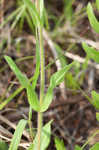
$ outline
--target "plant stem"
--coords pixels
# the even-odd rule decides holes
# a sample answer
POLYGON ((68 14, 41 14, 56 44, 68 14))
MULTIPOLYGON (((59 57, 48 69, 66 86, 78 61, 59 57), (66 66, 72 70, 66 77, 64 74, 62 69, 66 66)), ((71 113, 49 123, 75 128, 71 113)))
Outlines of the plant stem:
MULTIPOLYGON (((45 77, 44 64, 44 51, 43 44, 43 40, 42 29, 43 31, 42 26, 38 26, 37 30, 38 30, 39 43, 40 55, 40 109, 42 106, 42 104, 44 96, 45 77)), ((43 113, 42 112, 38 112, 38 126, 37 130, 38 140, 38 150, 42 149, 41 148, 41 136, 43 121, 43 113)), ((37 0, 36 3, 37 8, 40 15, 40 3, 39 2, 41 1, 37 0)))
MULTIPOLYGON (((42 28, 43 27, 38 27, 39 36, 40 48, 40 106, 41 108, 44 96, 44 91, 45 79, 44 64, 44 54, 43 43, 42 28)), ((43 114, 40 112, 38 112, 38 150, 40 150, 41 140, 41 135, 43 120, 43 114)))

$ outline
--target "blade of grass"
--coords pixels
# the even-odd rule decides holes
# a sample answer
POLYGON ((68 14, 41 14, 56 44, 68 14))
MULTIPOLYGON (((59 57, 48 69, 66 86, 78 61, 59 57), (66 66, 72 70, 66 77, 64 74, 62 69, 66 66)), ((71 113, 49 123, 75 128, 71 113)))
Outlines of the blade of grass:
POLYGON ((96 18, 94 14, 93 9, 91 5, 91 3, 89 3, 87 7, 87 12, 89 21, 92 27, 96 32, 97 33, 99 33, 99 23, 96 18))
POLYGON ((13 137, 10 145, 9 150, 18 150, 18 146, 20 142, 23 131, 27 123, 27 121, 25 120, 21 120, 18 124, 13 137))

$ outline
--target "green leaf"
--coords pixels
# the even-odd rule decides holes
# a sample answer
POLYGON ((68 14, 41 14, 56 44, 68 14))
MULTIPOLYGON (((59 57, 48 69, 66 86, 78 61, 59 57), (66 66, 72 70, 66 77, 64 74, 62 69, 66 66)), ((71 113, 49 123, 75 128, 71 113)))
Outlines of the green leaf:
POLYGON ((11 20, 22 10, 23 6, 22 6, 18 8, 12 13, 10 14, 12 15, 10 15, 5 19, 4 20, 0 25, 0 29, 5 25, 11 20))
POLYGON ((10 67, 13 71, 18 79, 21 85, 25 88, 28 88, 26 87, 30 84, 28 79, 25 75, 24 76, 14 62, 9 56, 4 56, 5 60, 6 60, 10 67))
POLYGON ((92 59, 97 63, 99 63, 99 51, 97 51, 93 48, 88 46, 86 43, 82 43, 82 46, 85 51, 90 59, 92 59))
MULTIPOLYGON (((48 122, 42 129, 41 138, 41 149, 39 150, 46 150, 50 142, 51 130, 51 125, 52 121, 48 122)), ((37 150, 38 148, 38 135, 36 135, 35 140, 34 138, 33 144, 31 144, 28 150, 37 150)))
POLYGON ((40 68, 40 54, 39 41, 37 36, 37 32, 36 35, 36 67, 35 72, 33 78, 32 85, 34 89, 35 89, 37 82, 38 76, 39 78, 40 68))
POLYGON ((93 9, 90 3, 89 3, 87 7, 87 12, 89 21, 93 29, 94 29, 96 33, 99 33, 99 23, 96 18, 94 14, 93 9))
POLYGON ((58 55, 58 57, 61 63, 62 68, 63 67, 67 65, 66 57, 63 55, 63 52, 61 48, 58 44, 55 43, 54 45, 58 55))
POLYGON ((71 20, 71 18, 73 14, 73 10, 72 5, 74 1, 75 0, 65 0, 64 3, 64 14, 67 20, 71 20))
POLYGON ((96 116, 96 118, 99 123, 99 113, 97 111, 96 116))
POLYGON ((33 85, 29 85, 26 90, 27 90, 27 94, 29 103, 33 110, 34 109, 36 111, 40 111, 40 107, 37 95, 35 91, 32 86, 33 85))
POLYGON ((31 2, 31 0, 23 0, 25 5, 26 5, 27 8, 29 12, 35 26, 38 27, 36 26, 41 26, 42 22, 41 24, 41 20, 38 12, 34 3, 31 2))
POLYGON ((99 110, 99 94, 94 91, 91 92, 93 100, 92 103, 93 104, 95 108, 99 110))
POLYGON ((99 0, 96 0, 96 4, 98 11, 99 9, 99 0))
POLYGON ((40 15, 41 21, 43 19, 44 15, 44 0, 40 0, 40 15))
POLYGON ((14 133, 14 135, 11 142, 9 149, 10 150, 18 150, 18 146, 20 142, 23 131, 27 123, 27 121, 22 119, 18 124, 14 133))
POLYGON ((63 81, 65 76, 66 72, 69 71, 74 64, 76 62, 74 62, 70 64, 65 66, 65 67, 60 70, 52 75, 50 80, 50 84, 44 99, 42 106, 40 111, 43 112, 47 110, 52 101, 53 95, 53 89, 63 81))
POLYGON ((11 26, 11 30, 15 27, 19 20, 22 16, 22 15, 24 12, 26 8, 26 6, 24 4, 23 6, 19 13, 17 14, 13 23, 11 26))
POLYGON ((75 145, 75 149, 73 150, 81 150, 83 149, 79 147, 81 146, 75 145))
POLYGON ((8 150, 8 146, 4 141, 0 140, 0 150, 8 150))
POLYGON ((74 64, 76 62, 74 62, 70 64, 65 66, 65 67, 60 70, 52 75, 51 78, 50 83, 50 87, 54 88, 61 83, 64 79, 66 72, 69 71, 74 64))
POLYGON ((55 146, 57 150, 66 150, 66 148, 62 139, 61 141, 57 136, 55 139, 55 146))
POLYGON ((98 142, 95 144, 94 145, 91 149, 90 147, 90 150, 99 150, 99 143, 98 142))

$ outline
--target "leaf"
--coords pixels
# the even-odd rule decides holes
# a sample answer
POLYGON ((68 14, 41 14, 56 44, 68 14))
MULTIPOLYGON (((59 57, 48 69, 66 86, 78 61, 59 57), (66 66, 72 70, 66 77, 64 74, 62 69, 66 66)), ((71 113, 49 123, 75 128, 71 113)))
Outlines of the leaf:
POLYGON ((96 116, 96 118, 99 123, 99 113, 97 111, 96 116))
POLYGON ((30 84, 28 79, 25 75, 24 76, 14 62, 9 56, 4 56, 5 60, 6 60, 10 67, 13 71, 18 79, 21 85, 25 88, 30 84))
POLYGON ((39 41, 37 36, 37 32, 36 35, 36 67, 35 72, 33 78, 32 85, 34 89, 35 89, 37 82, 38 76, 39 78, 40 68, 40 54, 39 41))
POLYGON ((92 103, 93 104, 95 108, 99 110, 99 94, 94 91, 91 92, 93 100, 92 103))
POLYGON ((86 43, 82 43, 82 46, 85 51, 90 59, 92 59, 97 63, 99 63, 99 51, 97 51, 93 48, 88 46, 86 43))
POLYGON ((12 13, 10 14, 12 15, 10 15, 5 19, 4 20, 0 25, 0 29, 5 25, 11 20, 21 11, 23 6, 22 6, 18 8, 12 13))
POLYGON ((95 143, 97 144, 93 144, 95 145, 91 148, 89 149, 92 150, 99 150, 99 142, 95 143))
MULTIPOLYGON (((41 149, 39 150, 46 150, 46 149, 48 146, 50 142, 51 130, 51 125, 52 121, 48 122, 42 129, 41 138, 41 149)), ((31 144, 28 150, 37 150, 38 148, 38 136, 37 134, 34 140, 33 144, 31 144)))
POLYGON ((69 71, 74 64, 76 62, 74 62, 70 64, 65 66, 65 67, 60 70, 52 75, 51 78, 50 83, 50 87, 54 88, 61 83, 64 79, 64 77, 67 71, 69 71))
POLYGON ((27 90, 27 94, 29 103, 33 110, 34 109, 36 111, 40 111, 40 107, 37 95, 32 86, 33 85, 29 85, 26 90, 27 90))
POLYGON ((36 26, 41 26, 41 20, 36 8, 35 4, 30 1, 32 0, 23 0, 23 1, 27 8, 29 12, 35 26, 38 27, 36 26))
POLYGON ((27 121, 22 119, 18 124, 14 133, 14 135, 11 142, 9 149, 10 150, 17 150, 18 148, 18 146, 20 142, 23 131, 27 123, 27 121))
POLYGON ((61 63, 62 68, 63 67, 67 65, 66 57, 63 55, 63 52, 59 45, 55 43, 54 45, 58 55, 58 57, 61 63))
POLYGON ((43 19, 44 15, 44 0, 40 0, 40 15, 41 21, 43 19))
POLYGON ((40 111, 43 112, 47 110, 52 101, 53 95, 53 89, 63 81, 65 76, 66 72, 69 71, 74 64, 76 62, 74 62, 70 64, 65 66, 65 67, 60 70, 52 75, 50 80, 50 84, 44 99, 42 106, 40 111))
POLYGON ((26 6, 24 4, 22 8, 20 11, 17 15, 12 25, 11 26, 11 30, 15 27, 19 20, 22 16, 23 12, 24 13, 26 6))
POLYGON ((88 3, 87 10, 88 18, 90 23, 92 27, 95 31, 97 33, 99 33, 99 23, 96 18, 94 14, 93 9, 90 3, 88 3))
POLYGON ((81 146, 75 145, 75 149, 73 150, 81 150, 83 149, 79 147, 81 146))
POLYGON ((96 4, 98 11, 99 9, 99 0, 96 0, 96 4))
POLYGON ((72 5, 74 1, 75 0, 65 0, 64 3, 64 14, 67 20, 71 20, 71 18, 73 14, 73 10, 72 5))
POLYGON ((55 139, 55 146, 57 150, 66 150, 66 148, 62 139, 61 141, 57 136, 55 139))
POLYGON ((0 150, 8 150, 8 146, 4 141, 0 140, 0 150))

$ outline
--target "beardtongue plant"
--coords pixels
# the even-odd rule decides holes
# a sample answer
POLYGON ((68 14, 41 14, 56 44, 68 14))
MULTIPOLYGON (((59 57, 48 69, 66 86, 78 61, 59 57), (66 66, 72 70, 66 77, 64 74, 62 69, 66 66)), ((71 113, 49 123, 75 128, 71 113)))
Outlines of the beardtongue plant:
MULTIPOLYGON (((30 106, 29 118, 30 134, 32 138, 32 132, 30 122, 31 124, 31 115, 32 110, 36 111, 38 114, 38 120, 37 133, 33 141, 28 149, 29 150, 46 150, 48 146, 50 141, 51 129, 51 122, 53 121, 50 121, 46 124, 43 127, 43 114, 49 107, 52 101, 53 97, 53 89, 63 81, 65 76, 66 72, 70 70, 70 69, 74 64, 76 62, 70 63, 72 64, 67 65, 59 71, 53 74, 50 79, 50 83, 48 89, 46 93, 44 93, 45 80, 45 76, 44 55, 43 39, 42 32, 44 24, 44 2, 45 1, 41 0, 36 1, 36 4, 32 3, 31 0, 23 0, 25 8, 26 8, 30 15, 32 19, 33 23, 35 27, 36 39, 36 62, 37 62, 36 66, 35 73, 32 79, 32 82, 21 72, 12 59, 8 56, 4 56, 5 59, 15 74, 20 83, 22 87, 26 89, 28 101, 30 106), (39 76, 40 74, 40 97, 38 100, 38 96, 35 90, 36 84, 39 76)), ((17 150, 20 142, 23 131, 27 123, 27 120, 22 119, 19 123, 16 129, 10 145, 9 148, 9 150, 17 150)), ((58 139, 55 139, 56 147, 58 150, 57 145, 61 145, 64 143, 58 139)), ((61 146, 62 147, 65 145, 61 146)))

